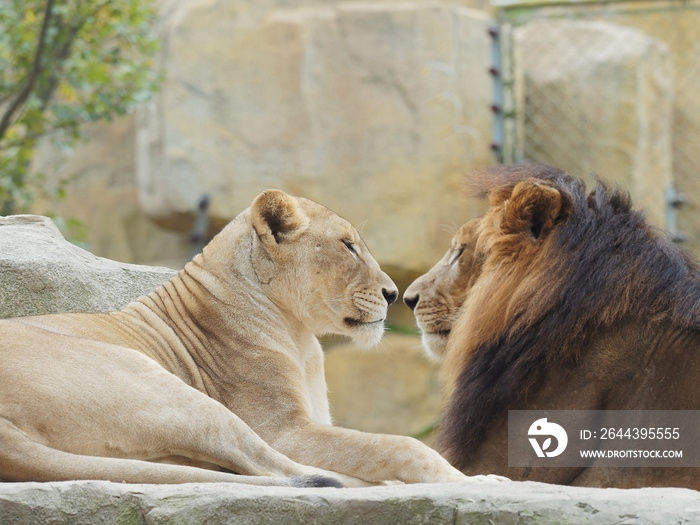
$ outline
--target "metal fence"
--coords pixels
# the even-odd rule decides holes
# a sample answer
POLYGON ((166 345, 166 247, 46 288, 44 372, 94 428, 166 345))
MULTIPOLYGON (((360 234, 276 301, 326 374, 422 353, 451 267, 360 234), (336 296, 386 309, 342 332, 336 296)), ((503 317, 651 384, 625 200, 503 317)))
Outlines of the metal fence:
POLYGON ((531 160, 550 163, 591 182, 594 174, 624 184, 630 191, 636 206, 645 208, 651 221, 664 228, 675 238, 700 254, 700 0, 576 2, 513 2, 502 0, 497 7, 499 24, 495 48, 502 62, 493 70, 502 91, 497 94, 497 126, 494 135, 503 141, 496 146, 504 162, 531 160))

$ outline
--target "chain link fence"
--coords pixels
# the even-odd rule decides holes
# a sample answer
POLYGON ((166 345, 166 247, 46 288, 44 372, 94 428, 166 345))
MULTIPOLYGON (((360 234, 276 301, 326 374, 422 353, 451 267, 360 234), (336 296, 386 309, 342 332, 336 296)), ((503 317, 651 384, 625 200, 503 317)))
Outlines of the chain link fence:
POLYGON ((646 209, 650 221, 666 229, 672 237, 700 254, 700 0, 576 2, 510 2, 502 0, 497 7, 500 27, 497 38, 501 61, 495 73, 503 91, 497 95, 497 136, 502 136, 502 144, 497 145, 504 162, 538 161, 555 165, 592 183, 595 174, 629 188, 636 206, 646 209))

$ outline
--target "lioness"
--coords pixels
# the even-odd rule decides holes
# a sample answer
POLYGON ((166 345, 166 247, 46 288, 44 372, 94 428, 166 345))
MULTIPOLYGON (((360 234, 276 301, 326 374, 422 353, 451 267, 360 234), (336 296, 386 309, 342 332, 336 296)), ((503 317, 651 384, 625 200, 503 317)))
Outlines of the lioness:
POLYGON ((364 346, 376 344, 382 337, 387 308, 399 295, 392 280, 382 272, 353 226, 320 204, 275 190, 263 192, 178 274, 154 292, 117 311, 104 314, 57 314, 0 321, 0 481, 39 481, 85 479, 155 483, 206 482, 222 481, 285 485, 358 485, 386 480, 413 482, 459 481, 466 478, 436 452, 410 437, 370 434, 331 426, 322 351, 315 334, 342 333, 364 346))

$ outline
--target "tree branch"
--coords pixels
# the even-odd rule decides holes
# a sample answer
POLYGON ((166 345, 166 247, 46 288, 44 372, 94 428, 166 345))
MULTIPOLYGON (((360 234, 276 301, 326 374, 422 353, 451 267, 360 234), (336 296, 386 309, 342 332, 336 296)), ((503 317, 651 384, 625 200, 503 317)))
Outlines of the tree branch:
POLYGON ((7 131, 13 120, 15 113, 24 105, 31 94, 42 71, 42 67, 41 63, 45 48, 48 29, 52 14, 52 7, 55 0, 48 0, 45 11, 44 18, 38 40, 37 47, 33 63, 32 69, 23 88, 18 94, 14 101, 10 105, 0 121, 0 142, 7 131))

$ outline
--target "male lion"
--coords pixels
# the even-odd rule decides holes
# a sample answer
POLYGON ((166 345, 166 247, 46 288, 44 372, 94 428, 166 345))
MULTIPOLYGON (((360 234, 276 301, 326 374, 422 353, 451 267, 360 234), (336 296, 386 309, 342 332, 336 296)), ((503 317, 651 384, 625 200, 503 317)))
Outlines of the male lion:
POLYGON ((700 489, 700 468, 523 468, 507 467, 507 410, 603 410, 700 410, 700 266, 693 257, 670 242, 661 232, 647 224, 642 213, 632 210, 628 194, 599 182, 587 197, 583 183, 558 169, 542 165, 528 164, 495 168, 472 181, 477 193, 488 196, 491 206, 485 217, 468 222, 457 232, 445 257, 406 290, 403 299, 414 312, 428 353, 446 358, 449 398, 436 442, 436 449, 465 474, 496 473, 515 479, 587 486, 682 486, 700 489))
POLYGON ((387 308, 399 295, 393 281, 383 273, 352 225, 321 205, 275 190, 265 191, 176 276, 155 291, 118 311, 104 314, 61 314, 0 320, 0 481, 37 481, 97 479, 143 483, 232 482, 285 485, 359 485, 386 480, 413 482, 459 481, 466 478, 436 452, 413 438, 370 434, 331 426, 321 348, 314 334, 330 332, 347 335, 362 345, 374 345, 382 337, 387 308))

